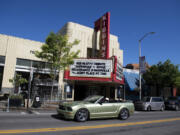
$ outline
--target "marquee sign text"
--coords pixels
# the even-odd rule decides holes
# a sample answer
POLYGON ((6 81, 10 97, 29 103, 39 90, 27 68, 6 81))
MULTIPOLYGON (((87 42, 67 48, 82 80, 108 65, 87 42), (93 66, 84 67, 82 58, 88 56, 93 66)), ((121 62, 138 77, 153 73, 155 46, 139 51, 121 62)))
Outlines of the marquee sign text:
POLYGON ((85 77, 94 77, 109 78, 111 77, 112 67, 112 60, 89 59, 75 59, 74 62, 74 64, 70 66, 70 76, 85 77))

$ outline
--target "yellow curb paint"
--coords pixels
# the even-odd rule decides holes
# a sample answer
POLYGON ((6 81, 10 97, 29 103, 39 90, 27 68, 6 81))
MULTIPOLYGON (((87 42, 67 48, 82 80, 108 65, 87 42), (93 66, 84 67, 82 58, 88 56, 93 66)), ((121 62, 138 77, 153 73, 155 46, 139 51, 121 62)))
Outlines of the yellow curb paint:
POLYGON ((135 122, 121 123, 113 124, 101 125, 85 126, 81 126, 67 127, 53 128, 49 128, 33 129, 26 129, 10 130, 0 130, 0 134, 11 134, 26 133, 30 133, 47 132, 64 131, 80 130, 91 129, 105 128, 112 127, 118 127, 129 126, 138 125, 151 124, 156 123, 171 122, 180 120, 180 118, 172 118, 170 119, 165 119, 157 120, 147 121, 135 122))

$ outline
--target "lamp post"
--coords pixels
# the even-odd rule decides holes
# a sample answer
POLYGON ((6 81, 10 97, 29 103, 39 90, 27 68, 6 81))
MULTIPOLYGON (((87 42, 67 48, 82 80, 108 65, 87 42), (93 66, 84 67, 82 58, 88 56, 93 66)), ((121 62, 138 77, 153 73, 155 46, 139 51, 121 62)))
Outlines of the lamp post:
POLYGON ((141 41, 146 37, 151 34, 155 34, 155 32, 148 32, 150 33, 146 33, 139 41, 139 98, 141 101, 141 93, 142 91, 141 88, 142 90, 141 85, 141 74, 140 65, 141 51, 141 41))

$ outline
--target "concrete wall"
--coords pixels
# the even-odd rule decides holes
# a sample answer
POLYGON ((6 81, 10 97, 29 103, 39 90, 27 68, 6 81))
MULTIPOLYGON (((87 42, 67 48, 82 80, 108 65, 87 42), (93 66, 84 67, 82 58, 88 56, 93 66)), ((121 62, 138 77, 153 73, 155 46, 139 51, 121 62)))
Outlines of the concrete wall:
POLYGON ((34 60, 41 60, 37 58, 36 58, 34 54, 33 55, 33 51, 38 50, 40 50, 40 48, 43 43, 39 42, 16 37, 4 35, 0 34, 0 55, 5 56, 5 61, 3 77, 2 85, 2 89, 3 93, 9 93, 10 91, 13 87, 11 83, 10 84, 9 79, 13 78, 14 76, 16 64, 16 59, 18 58, 34 60))
MULTIPOLYGON (((76 39, 81 41, 80 42, 79 45, 73 47, 72 50, 73 51, 77 50, 77 49, 81 50, 79 57, 87 58, 87 48, 91 48, 93 47, 95 43, 95 40, 94 35, 95 37, 94 29, 89 27, 84 26, 76 23, 70 22, 68 22, 59 32, 62 34, 67 34, 69 37, 69 41, 72 42, 76 39)), ((121 64, 123 65, 123 52, 124 51, 120 50, 120 43, 118 41, 118 37, 113 35, 110 35, 110 57, 114 55, 116 55, 118 58, 121 64)), ((99 49, 99 38, 97 40, 97 45, 96 49, 99 49)), ((99 37, 99 33, 100 35, 99 31, 97 35, 99 37)))
MULTIPOLYGON (((11 83, 9 83, 9 79, 13 78, 14 76, 16 65, 16 59, 19 58, 24 59, 35 60, 40 61, 40 59, 36 58, 33 52, 34 51, 39 50, 43 43, 26 39, 0 34, 0 55, 5 56, 5 61, 2 86, 2 91, 5 93, 9 93, 13 87, 11 83)), ((94 29, 76 23, 70 22, 68 22, 65 26, 61 28, 59 32, 62 34, 67 34, 69 37, 69 42, 73 42, 75 39, 80 40, 80 43, 72 48, 72 52, 73 51, 81 50, 80 51, 79 57, 87 58, 87 48, 91 48, 94 47, 95 42, 94 33, 94 29)), ((123 51, 119 49, 120 45, 118 41, 118 37, 113 35, 110 35, 110 56, 116 55, 120 61, 121 64, 123 64, 123 51)), ((61 90, 65 89, 64 88, 63 76, 63 72, 59 72, 59 82, 61 90)), ((99 44, 99 38, 97 40, 97 45, 96 49, 99 49, 98 42, 99 44)), ((98 31, 98 35, 99 37, 99 32, 98 31)))

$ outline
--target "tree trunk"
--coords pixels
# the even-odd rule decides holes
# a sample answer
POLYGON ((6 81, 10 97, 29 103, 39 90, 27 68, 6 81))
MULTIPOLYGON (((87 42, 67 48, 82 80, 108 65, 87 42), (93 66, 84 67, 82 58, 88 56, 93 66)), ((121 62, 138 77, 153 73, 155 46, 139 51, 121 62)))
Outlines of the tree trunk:
POLYGON ((159 87, 157 83, 156 86, 156 96, 159 96, 159 87))
POLYGON ((51 94, 51 101, 53 97, 54 86, 54 82, 56 77, 56 70, 55 68, 54 75, 52 81, 51 94))

